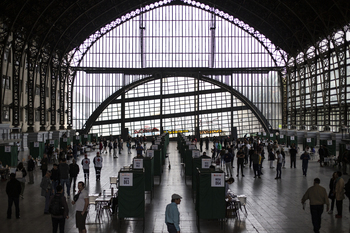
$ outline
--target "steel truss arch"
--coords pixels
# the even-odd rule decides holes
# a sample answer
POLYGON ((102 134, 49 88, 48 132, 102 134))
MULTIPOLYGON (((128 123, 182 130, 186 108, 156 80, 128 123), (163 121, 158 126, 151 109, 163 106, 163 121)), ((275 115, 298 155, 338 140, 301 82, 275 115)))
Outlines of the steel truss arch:
MULTIPOLYGON (((153 75, 129 84, 129 85, 125 86, 112 94, 101 103, 90 116, 80 131, 81 134, 87 134, 90 130, 94 123, 102 112, 117 98, 122 95, 131 90, 141 85, 154 80, 161 79, 163 75, 153 75)), ((261 124, 265 131, 269 134, 272 129, 272 127, 265 117, 255 105, 247 98, 239 92, 231 87, 221 82, 205 76, 200 74, 196 75, 191 74, 189 77, 213 84, 222 88, 229 92, 247 106, 252 112, 261 124)), ((170 75, 173 77, 177 75, 170 75)))

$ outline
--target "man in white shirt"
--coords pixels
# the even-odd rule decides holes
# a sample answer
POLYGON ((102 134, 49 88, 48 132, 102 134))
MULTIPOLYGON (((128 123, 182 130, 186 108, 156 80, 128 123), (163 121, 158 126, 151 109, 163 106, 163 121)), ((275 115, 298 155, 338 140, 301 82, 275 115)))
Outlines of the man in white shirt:
POLYGON ((82 164, 83 169, 84 173, 84 178, 86 183, 86 179, 89 179, 89 170, 90 160, 87 156, 87 153, 85 153, 85 158, 83 159, 81 164, 82 164))
POLYGON ((281 179, 281 175, 282 167, 283 157, 279 150, 276 151, 277 157, 277 167, 276 172, 277 170, 276 178, 274 179, 281 179))
POLYGON ((85 183, 80 181, 78 184, 78 194, 75 195, 72 202, 73 205, 76 204, 76 216, 75 214, 76 220, 76 227, 78 228, 79 232, 80 233, 86 233, 85 223, 86 219, 89 202, 88 192, 84 189, 85 187, 85 183))
POLYGON ((96 176, 96 180, 98 181, 100 180, 100 176, 102 167, 103 158, 101 156, 100 158, 100 153, 98 152, 97 151, 96 156, 93 161, 95 168, 96 176))

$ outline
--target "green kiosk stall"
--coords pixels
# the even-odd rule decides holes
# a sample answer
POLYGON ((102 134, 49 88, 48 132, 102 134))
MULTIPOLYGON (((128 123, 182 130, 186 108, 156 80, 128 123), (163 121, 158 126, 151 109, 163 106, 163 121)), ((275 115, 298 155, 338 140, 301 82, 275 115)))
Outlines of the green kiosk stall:
POLYGON ((162 159, 163 161, 162 154, 162 149, 157 146, 159 145, 152 145, 151 149, 154 151, 154 176, 159 176, 159 181, 161 184, 161 176, 163 172, 163 164, 162 159))
MULTIPOLYGON (((198 172, 203 171, 208 171, 212 163, 212 161, 210 157, 206 158, 201 157, 197 157, 195 154, 193 158, 192 175, 192 196, 194 199, 194 193, 197 189, 197 184, 198 172)), ((198 153, 195 151, 193 151, 193 153, 198 153)))
POLYGON ((55 147, 53 148, 58 148, 59 143, 58 139, 47 139, 46 142, 48 144, 51 146, 55 147))
POLYGON ((150 192, 151 196, 151 200, 153 198, 154 178, 154 151, 152 150, 147 150, 146 155, 145 157, 141 158, 136 158, 136 156, 133 160, 133 169, 144 169, 145 177, 145 190, 146 192, 150 192))
POLYGON ((200 219, 215 219, 224 220, 226 213, 225 188, 225 175, 222 170, 218 170, 214 171, 208 169, 206 170, 198 170, 197 177, 196 204, 195 202, 197 217, 197 226, 199 231, 200 224, 199 223, 200 219))
POLYGON ((316 144, 316 139, 313 137, 307 137, 303 139, 303 150, 305 150, 308 145, 310 148, 311 150, 311 148, 315 148, 316 144))
POLYGON ((4 145, 0 146, 0 161, 1 161, 3 166, 5 167, 6 165, 10 167, 16 167, 18 163, 18 149, 17 145, 4 145))
POLYGON ((294 144, 296 147, 297 149, 298 145, 298 141, 297 136, 287 136, 287 146, 291 146, 290 147, 294 144))
POLYGON ((34 159, 39 158, 43 158, 43 156, 45 149, 45 143, 43 142, 30 142, 29 148, 30 154, 34 159))
POLYGON ((283 145, 287 144, 287 136, 282 134, 281 133, 278 137, 278 143, 281 144, 285 144, 283 145))
POLYGON ((336 140, 320 140, 320 145, 322 145, 327 148, 328 152, 328 155, 331 156, 336 156, 336 140))
POLYGON ((119 220, 125 220, 125 218, 139 219, 143 219, 143 227, 145 227, 145 174, 144 169, 132 169, 128 168, 123 168, 119 171, 118 176, 119 180, 118 193, 118 209, 119 207, 118 215, 119 220))
POLYGON ((63 149, 64 152, 67 152, 67 146, 71 144, 71 138, 67 137, 62 137, 64 138, 60 138, 60 149, 63 149))
POLYGON ((77 144, 81 143, 81 136, 80 135, 76 135, 74 136, 73 137, 73 144, 79 145, 77 144))

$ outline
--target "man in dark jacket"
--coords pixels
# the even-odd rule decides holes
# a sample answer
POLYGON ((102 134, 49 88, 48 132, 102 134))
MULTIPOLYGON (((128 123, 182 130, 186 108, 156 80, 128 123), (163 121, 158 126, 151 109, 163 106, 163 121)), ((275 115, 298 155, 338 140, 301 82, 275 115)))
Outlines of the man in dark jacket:
POLYGON ((67 163, 65 158, 63 158, 58 167, 59 172, 60 176, 60 184, 62 185, 63 189, 63 195, 64 193, 64 184, 66 184, 67 192, 67 198, 70 198, 70 187, 69 170, 69 165, 67 163))
POLYGON ((29 183, 27 184, 34 184, 34 178, 33 173, 35 166, 34 160, 33 160, 31 155, 29 155, 28 158, 27 166, 27 170, 29 177, 29 183))
POLYGON ((77 175, 78 175, 80 170, 78 164, 77 166, 76 161, 77 160, 73 159, 73 164, 72 162, 69 166, 70 182, 70 187, 72 183, 72 179, 73 181, 73 187, 74 193, 76 192, 75 187, 76 187, 76 183, 77 175))
POLYGON ((51 177, 52 185, 54 192, 55 194, 56 192, 56 188, 60 182, 60 176, 58 168, 58 165, 57 164, 53 164, 53 167, 51 171, 51 177))
POLYGON ((49 204, 49 206, 53 206, 51 204, 57 200, 61 203, 59 205, 61 208, 61 213, 55 213, 51 212, 53 232, 56 233, 59 225, 60 233, 64 233, 65 219, 67 219, 69 218, 68 213, 69 212, 67 202, 65 197, 63 194, 63 187, 60 185, 58 185, 57 188, 57 192, 56 194, 51 196, 49 204))
POLYGON ((6 192, 8 196, 8 203, 7 218, 10 219, 11 219, 12 211, 12 206, 13 202, 15 204, 16 218, 19 219, 20 217, 19 202, 19 198, 21 191, 21 185, 20 183, 16 178, 15 172, 10 174, 10 179, 7 184, 6 188, 6 192))
POLYGON ((41 161, 39 162, 41 163, 42 177, 43 177, 45 176, 48 169, 48 161, 49 163, 47 156, 47 154, 43 154, 43 157, 41 161))

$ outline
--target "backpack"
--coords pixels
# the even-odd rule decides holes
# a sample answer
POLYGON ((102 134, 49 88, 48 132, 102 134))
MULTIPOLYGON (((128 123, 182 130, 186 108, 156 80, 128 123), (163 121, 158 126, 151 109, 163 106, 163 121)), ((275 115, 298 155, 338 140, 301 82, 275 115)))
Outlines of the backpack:
POLYGON ((56 216, 59 216, 64 214, 64 208, 61 203, 61 196, 59 195, 55 195, 49 207, 49 213, 56 216))

